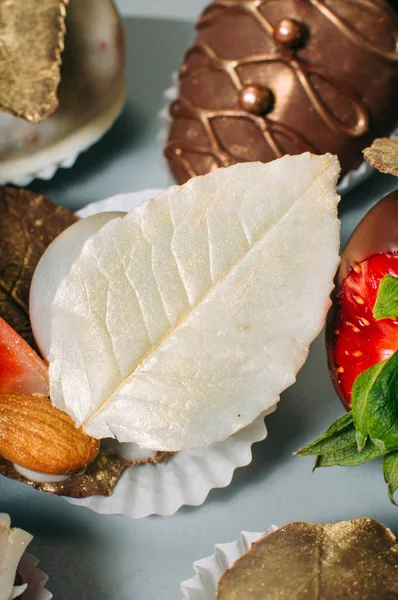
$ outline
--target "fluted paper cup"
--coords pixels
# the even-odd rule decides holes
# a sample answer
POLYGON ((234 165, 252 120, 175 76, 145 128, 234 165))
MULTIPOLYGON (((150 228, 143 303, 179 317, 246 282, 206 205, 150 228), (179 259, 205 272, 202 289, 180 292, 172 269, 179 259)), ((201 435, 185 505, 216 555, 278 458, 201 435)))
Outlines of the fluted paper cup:
POLYGON ((241 532, 238 540, 230 543, 216 545, 214 553, 212 555, 193 563, 193 567, 195 574, 193 577, 181 583, 181 600, 216 600, 218 583, 222 575, 226 569, 230 568, 237 559, 248 551, 253 543, 265 535, 277 529, 277 526, 272 526, 265 532, 260 533, 246 532, 241 532))
MULTIPOLYGON (((45 587, 49 577, 37 567, 39 561, 36 557, 28 553, 24 553, 19 564, 17 573, 20 575, 22 582, 21 586, 27 586, 21 596, 15 596, 21 600, 50 600, 53 598, 53 594, 46 589, 45 587)), ((19 585, 13 590, 18 594, 19 585)))

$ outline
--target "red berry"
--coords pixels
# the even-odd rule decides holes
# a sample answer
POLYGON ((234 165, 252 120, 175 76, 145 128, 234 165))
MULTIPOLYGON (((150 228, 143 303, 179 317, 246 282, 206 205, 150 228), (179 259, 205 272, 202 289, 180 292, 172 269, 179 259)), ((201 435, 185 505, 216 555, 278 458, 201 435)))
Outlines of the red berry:
POLYGON ((332 353, 336 379, 342 396, 349 408, 352 389, 355 380, 363 371, 388 358, 398 349, 398 320, 388 319, 376 320, 373 315, 373 309, 377 299, 380 282, 387 275, 398 277, 398 254, 390 253, 384 253, 371 256, 359 264, 354 264, 351 271, 342 284, 338 295, 339 307, 337 317, 334 321, 334 338, 332 344, 332 353))
POLYGON ((48 374, 48 370, 45 364, 28 344, 19 335, 16 331, 7 324, 4 320, 0 318, 0 394, 29 395, 35 394, 48 395, 49 391, 48 374))

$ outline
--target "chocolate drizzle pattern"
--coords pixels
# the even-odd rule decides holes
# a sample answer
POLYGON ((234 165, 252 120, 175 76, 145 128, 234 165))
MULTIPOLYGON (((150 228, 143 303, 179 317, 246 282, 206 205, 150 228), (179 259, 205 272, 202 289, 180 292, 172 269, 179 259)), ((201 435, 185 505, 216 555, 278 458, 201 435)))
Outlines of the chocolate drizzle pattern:
MULTIPOLYGON (((297 153, 308 151, 319 153, 326 151, 308 135, 273 117, 273 107, 280 101, 279 97, 274 98, 271 79, 270 88, 245 81, 244 68, 275 65, 284 70, 290 70, 312 110, 332 133, 348 140, 360 139, 370 133, 372 117, 365 101, 355 89, 330 73, 327 64, 317 64, 308 59, 308 55, 302 52, 311 33, 311 23, 303 24, 290 17, 273 24, 266 14, 267 6, 275 0, 217 0, 204 11, 197 25, 199 34, 194 46, 187 52, 184 63, 180 69, 181 96, 170 105, 170 113, 175 123, 184 120, 188 123, 197 122, 206 134, 208 143, 196 140, 194 135, 176 135, 172 127, 165 153, 172 167, 176 165, 175 173, 180 182, 201 173, 195 166, 195 154, 212 159, 207 164, 207 170, 228 166, 245 159, 236 155, 230 146, 221 140, 214 123, 232 119, 249 121, 262 135, 267 145, 270 158, 279 158, 287 152, 285 143, 290 151, 293 147, 297 153), (257 52, 238 58, 226 58, 220 55, 202 33, 214 26, 226 15, 236 17, 251 17, 272 43, 273 49, 269 52, 257 52), (204 108, 184 93, 183 86, 187 78, 195 84, 201 76, 211 75, 218 71, 223 78, 227 77, 238 95, 237 108, 204 108), (325 85, 337 98, 343 98, 351 117, 343 119, 321 93, 325 85), (273 100, 261 102, 264 98, 273 100)), ((330 0, 299 0, 296 4, 306 4, 319 13, 316 17, 327 21, 334 27, 337 36, 343 36, 365 53, 384 63, 392 71, 398 63, 398 27, 397 18, 393 11, 376 0, 352 0, 352 4, 380 21, 390 21, 395 38, 391 44, 394 49, 383 48, 348 21, 330 6, 330 0)))

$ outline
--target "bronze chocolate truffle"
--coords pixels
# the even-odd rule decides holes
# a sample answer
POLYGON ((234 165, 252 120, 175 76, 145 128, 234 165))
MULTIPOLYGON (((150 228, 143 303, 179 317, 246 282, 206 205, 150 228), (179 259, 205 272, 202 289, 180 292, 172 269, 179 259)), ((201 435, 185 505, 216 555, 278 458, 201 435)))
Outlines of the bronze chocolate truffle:
POLYGON ((359 166, 362 159, 361 151, 376 137, 388 135, 396 124, 398 93, 398 15, 386 0, 360 0, 345 2, 338 0, 216 0, 204 12, 197 25, 197 38, 181 66, 179 95, 169 109, 173 119, 165 152, 176 180, 181 184, 191 177, 242 161, 269 161, 286 154, 296 154, 307 150, 318 153, 330 152, 339 155, 343 174, 359 166))

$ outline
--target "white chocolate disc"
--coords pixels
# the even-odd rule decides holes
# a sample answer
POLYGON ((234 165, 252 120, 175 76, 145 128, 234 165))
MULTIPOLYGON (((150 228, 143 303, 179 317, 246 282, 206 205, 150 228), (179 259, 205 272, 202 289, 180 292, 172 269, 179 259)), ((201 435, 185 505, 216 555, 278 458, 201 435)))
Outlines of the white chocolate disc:
POLYGON ((120 212, 108 212, 95 215, 79 221, 60 234, 47 249, 39 261, 32 280, 30 291, 30 316, 32 329, 38 346, 42 354, 46 359, 50 345, 50 329, 51 305, 58 287, 63 278, 67 276, 71 266, 79 256, 84 244, 91 236, 95 234, 107 223, 116 218, 121 217, 126 213, 120 212))
POLYGON ((30 481, 40 483, 58 483, 69 479, 69 476, 61 475, 50 475, 33 471, 16 464, 12 464, 17 472, 30 481))

